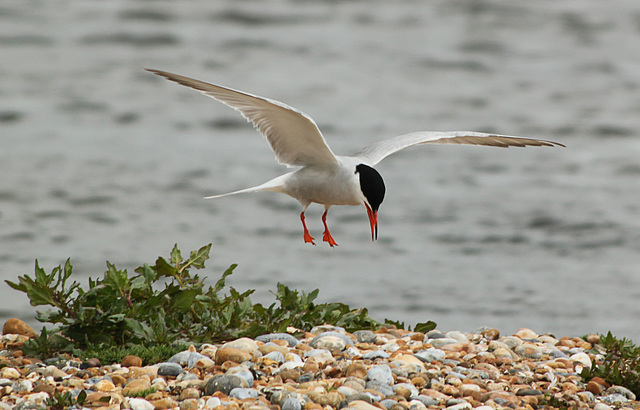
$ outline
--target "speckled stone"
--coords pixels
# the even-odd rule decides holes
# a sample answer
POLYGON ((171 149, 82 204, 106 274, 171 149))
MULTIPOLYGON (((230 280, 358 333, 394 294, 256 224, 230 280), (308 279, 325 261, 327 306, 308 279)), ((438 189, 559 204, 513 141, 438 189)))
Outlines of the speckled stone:
POLYGON ((204 391, 205 395, 212 395, 216 392, 220 392, 228 395, 234 388, 241 387, 248 387, 244 381, 240 378, 236 376, 230 375, 217 375, 208 380, 205 386, 204 391))
POLYGON ((293 336, 289 334, 283 333, 274 333, 272 334, 268 334, 259 336, 255 339, 260 342, 267 343, 276 340, 285 340, 290 347, 294 347, 298 344, 298 340, 293 336))

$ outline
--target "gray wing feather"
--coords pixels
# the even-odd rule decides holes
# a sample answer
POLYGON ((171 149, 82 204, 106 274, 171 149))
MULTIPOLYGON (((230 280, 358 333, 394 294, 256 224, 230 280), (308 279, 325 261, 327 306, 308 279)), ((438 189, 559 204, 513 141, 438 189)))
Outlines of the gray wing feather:
POLYGON ((392 154, 406 148, 417 145, 430 143, 433 144, 463 144, 501 147, 550 146, 548 147, 558 146, 565 147, 560 143, 544 140, 518 137, 512 136, 464 131, 438 132, 425 131, 407 134, 381 141, 366 147, 361 150, 352 156, 362 159, 371 165, 375 165, 383 159, 392 154))
POLYGON ((291 166, 302 166, 316 164, 336 163, 337 160, 312 118, 296 109, 280 102, 197 80, 187 77, 158 70, 149 69, 148 71, 180 84, 197 90, 240 112, 268 141, 279 163, 291 166))

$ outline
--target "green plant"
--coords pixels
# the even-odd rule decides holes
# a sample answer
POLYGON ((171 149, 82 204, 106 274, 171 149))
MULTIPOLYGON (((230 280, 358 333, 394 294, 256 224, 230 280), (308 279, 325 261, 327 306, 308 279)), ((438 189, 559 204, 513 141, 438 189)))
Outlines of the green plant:
MULTIPOLYGON (((75 281, 69 284, 74 269, 68 259, 64 265, 54 268, 49 275, 36 262, 35 277, 20 276, 18 283, 6 281, 11 287, 27 294, 33 306, 50 306, 50 310, 37 312, 37 320, 59 326, 53 333, 43 329, 41 336, 25 344, 25 352, 41 357, 64 351, 85 357, 87 352, 106 359, 105 363, 119 361, 135 345, 145 348, 138 355, 151 362, 159 358, 166 358, 188 342, 215 342, 247 336, 252 337, 271 332, 285 332, 289 326, 306 330, 318 324, 326 323, 345 327, 348 331, 377 328, 383 324, 369 317, 367 309, 353 309, 342 303, 314 304, 318 294, 317 289, 307 294, 278 283, 275 294, 276 302, 267 307, 251 303, 250 296, 255 290, 239 292, 230 286, 228 295, 223 293, 226 278, 233 273, 237 265, 231 265, 213 286, 205 286, 205 279, 191 273, 191 269, 203 269, 211 248, 211 243, 189 254, 185 259, 176 245, 172 250, 169 259, 159 257, 153 266, 146 264, 134 270, 135 274, 131 275, 108 262, 102 279, 89 279, 89 287, 85 289, 75 281), (165 350, 148 350, 160 346, 165 350), (121 347, 125 349, 118 351, 112 349, 121 347), (76 349, 85 350, 84 355, 76 349)), ((432 322, 417 327, 431 326, 432 322)))
POLYGON ((604 357, 601 363, 596 363, 590 368, 584 368, 581 374, 584 381, 588 381, 595 377, 600 377, 610 384, 622 386, 628 389, 638 396, 640 396, 640 347, 632 343, 632 341, 625 338, 618 339, 609 332, 605 335, 600 335, 600 344, 604 350, 604 357))
POLYGON ((103 344, 94 346, 89 346, 86 350, 73 352, 82 359, 95 358, 99 359, 101 363, 120 363, 125 356, 132 355, 139 357, 142 361, 143 365, 154 364, 167 361, 172 356, 179 352, 186 350, 189 346, 186 344, 179 343, 174 345, 149 345, 111 346, 103 344))
POLYGON ((68 391, 63 393, 55 392, 52 396, 47 399, 45 403, 49 409, 54 410, 62 410, 67 409, 73 406, 78 406, 82 407, 86 399, 86 393, 83 389, 76 398, 70 391, 68 391))

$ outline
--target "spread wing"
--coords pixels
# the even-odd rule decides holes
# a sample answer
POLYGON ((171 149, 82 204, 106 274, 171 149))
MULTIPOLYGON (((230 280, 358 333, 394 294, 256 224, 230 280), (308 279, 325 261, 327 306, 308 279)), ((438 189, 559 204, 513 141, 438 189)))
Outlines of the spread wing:
POLYGON ((559 143, 550 141, 512 136, 463 131, 437 132, 426 131, 422 132, 416 132, 399 136, 370 145, 361 150, 353 156, 361 159, 371 165, 375 165, 386 157, 398 151, 412 146, 429 143, 434 144, 462 144, 504 147, 547 146, 551 147, 556 146, 564 147, 564 145, 559 143))
POLYGON ((319 165, 338 162, 336 157, 328 146, 318 127, 312 118, 296 109, 280 102, 204 82, 187 77, 158 70, 149 69, 148 71, 180 84, 199 91, 240 112, 267 140, 275 154, 277 161, 282 164, 292 166, 319 165))

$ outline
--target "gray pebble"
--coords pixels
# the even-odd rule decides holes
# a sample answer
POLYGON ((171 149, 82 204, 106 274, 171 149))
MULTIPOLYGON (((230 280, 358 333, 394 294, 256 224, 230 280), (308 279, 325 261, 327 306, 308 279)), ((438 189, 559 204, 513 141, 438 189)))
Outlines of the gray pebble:
POLYGON ((379 402, 381 400, 380 399, 379 395, 373 393, 367 392, 362 392, 357 396, 368 397, 368 400, 361 398, 358 400, 363 400, 368 402, 369 403, 379 402))
POLYGON ((193 373, 186 371, 179 374, 176 379, 177 382, 184 381, 195 380, 199 380, 199 376, 193 373))
POLYGON ((23 392, 31 392, 33 389, 33 384, 31 381, 27 380, 20 380, 22 381, 17 381, 12 384, 13 391, 18 393, 23 392))
POLYGON ((309 344, 313 347, 315 347, 315 343, 324 337, 329 336, 333 336, 343 340, 346 345, 353 345, 353 343, 352 339, 348 336, 342 333, 331 331, 327 331, 329 332, 324 332, 319 334, 315 337, 313 338, 309 344))
POLYGON ((294 347, 298 344, 298 340, 293 336, 289 334, 285 333, 274 333, 262 335, 257 337, 256 340, 261 342, 266 343, 270 342, 274 340, 283 340, 287 341, 290 347, 294 347))
POLYGON ((427 363, 431 363, 433 361, 437 361, 442 360, 446 357, 446 353, 442 350, 433 348, 428 349, 419 351, 413 354, 422 361, 427 363))
POLYGON ((377 380, 371 380, 366 383, 366 389, 368 389, 375 390, 381 393, 386 397, 388 397, 393 396, 394 392, 390 385, 377 380))
POLYGON ((426 407, 435 406, 439 404, 439 401, 431 397, 424 395, 419 395, 414 399, 423 403, 426 407))
POLYGON ((183 366, 187 366, 189 368, 194 367, 197 361, 203 358, 207 358, 208 357, 196 352, 186 351, 181 352, 177 353, 167 360, 167 362, 172 363, 177 363, 183 366))
POLYGON ((428 342, 436 348, 438 348, 443 346, 449 344, 459 343, 458 340, 452 338, 444 337, 446 338, 433 339, 428 342))
POLYGON ((375 343, 376 337, 376 336, 372 331, 368 330, 358 330, 353 333, 359 343, 375 343))
POLYGON ((35 403, 30 402, 26 400, 12 407, 13 410, 40 410, 43 408, 35 403))
POLYGON ((264 357, 279 363, 284 363, 285 359, 284 355, 280 352, 278 351, 272 351, 264 356, 264 357))
POLYGON ((454 405, 467 403, 467 401, 461 398, 450 398, 452 399, 447 399, 445 403, 447 407, 454 406, 454 405))
POLYGON ((387 409, 391 409, 394 405, 398 404, 398 402, 392 399, 385 399, 379 402, 379 403, 385 407, 387 409))
POLYGON ((444 338, 445 336, 443 333, 438 330, 434 330, 436 329, 429 331, 425 336, 426 339, 435 339, 444 338))
POLYGON ((503 343, 507 345, 510 349, 513 349, 522 344, 523 342, 522 340, 514 336, 507 336, 499 339, 498 341, 503 343))
POLYGON ((302 403, 297 399, 293 397, 287 397, 289 398, 285 399, 283 403, 282 402, 281 410, 302 410, 302 403))
POLYGON ((252 373, 247 367, 240 365, 242 366, 236 366, 229 369, 225 374, 228 376, 234 376, 238 377, 244 381, 246 387, 253 387, 254 382, 254 378, 252 373))
POLYGON ((628 389, 622 386, 615 385, 610 387, 606 390, 607 395, 608 394, 619 394, 632 401, 636 399, 636 395, 628 389))
POLYGON ((240 400, 250 398, 257 398, 259 395, 257 390, 252 388, 247 388, 237 387, 235 388, 234 388, 230 391, 229 396, 230 397, 236 398, 240 400))
POLYGON ((558 349, 552 349, 550 353, 551 357, 556 358, 568 358, 569 356, 560 350, 558 349))
POLYGON ((388 365, 384 364, 382 365, 375 365, 370 368, 367 373, 368 380, 373 381, 378 381, 385 384, 389 385, 393 385, 393 377, 391 369, 388 365))
POLYGON ((311 333, 318 335, 324 332, 334 332, 345 333, 345 329, 342 327, 330 325, 320 325, 312 328, 310 332, 311 333))
MULTIPOLYGON (((370 394, 364 393, 358 393, 358 394, 351 396, 346 400, 349 402, 359 400, 364 401, 367 403, 371 404, 374 402, 374 398, 375 397, 370 394)), ((378 398, 376 395, 376 402, 378 398)))
POLYGON ((182 367, 180 364, 176 363, 163 362, 158 364, 158 375, 161 376, 170 376, 177 377, 180 373, 182 371, 182 367))
POLYGON ((539 390, 535 389, 525 388, 521 388, 516 391, 516 396, 536 396, 543 395, 543 392, 539 390))
POLYGON ((245 383, 240 377, 232 375, 216 375, 208 380, 205 386, 204 391, 205 395, 212 395, 216 392, 221 392, 227 395, 236 387, 246 387, 245 383))
POLYGON ((388 358, 390 357, 389 353, 386 352, 382 350, 376 350, 374 351, 368 352, 363 355, 362 356, 363 359, 370 360, 374 360, 380 358, 388 358))
POLYGON ((450 331, 445 334, 446 337, 449 338, 453 339, 461 343, 468 343, 469 341, 468 337, 463 333, 459 331, 450 331))
POLYGON ((617 393, 613 393, 615 394, 610 394, 601 398, 602 401, 609 404, 622 403, 628 402, 629 401, 626 397, 621 394, 617 393))

